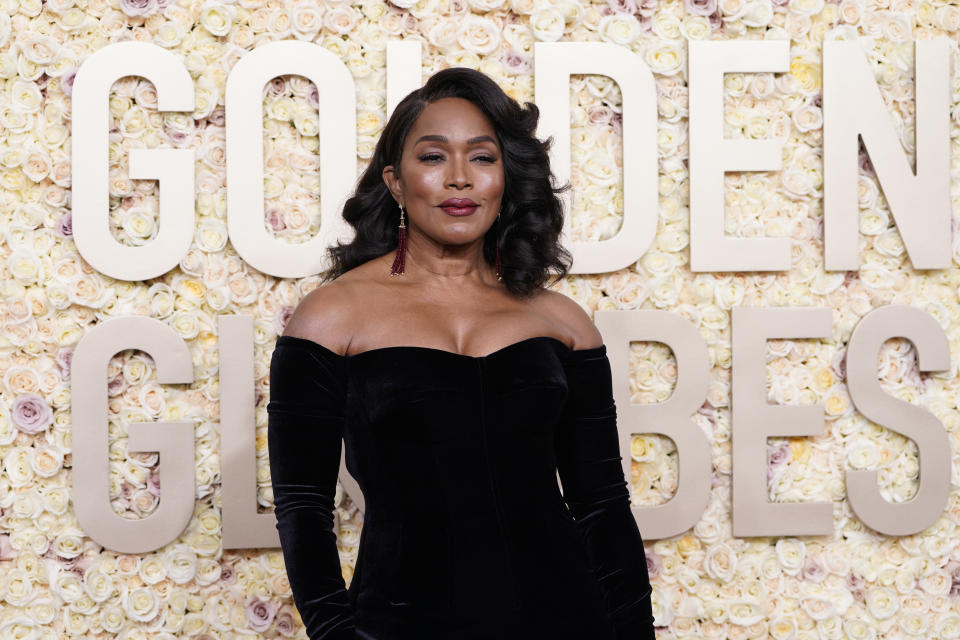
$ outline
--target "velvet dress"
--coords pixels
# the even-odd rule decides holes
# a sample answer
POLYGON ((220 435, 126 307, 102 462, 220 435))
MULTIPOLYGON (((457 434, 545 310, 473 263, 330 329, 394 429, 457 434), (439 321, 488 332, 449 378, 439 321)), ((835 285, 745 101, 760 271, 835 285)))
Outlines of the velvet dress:
POLYGON ((469 356, 427 347, 391 346, 343 356, 305 337, 280 336, 271 359, 268 446, 278 531, 294 600, 311 640, 503 639, 596 640, 654 639, 648 572, 642 540, 631 509, 621 462, 609 362, 605 346, 574 351, 556 337, 538 336, 515 342, 485 356, 469 356), (343 440, 346 466, 364 494, 365 510, 357 559, 349 591, 342 576, 333 523, 334 497, 343 440))

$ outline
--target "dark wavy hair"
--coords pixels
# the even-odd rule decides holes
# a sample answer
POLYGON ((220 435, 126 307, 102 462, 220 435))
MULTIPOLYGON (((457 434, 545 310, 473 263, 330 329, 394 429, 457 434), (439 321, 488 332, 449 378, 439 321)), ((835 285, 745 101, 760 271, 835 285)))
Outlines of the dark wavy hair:
POLYGON ((568 273, 573 257, 559 242, 563 221, 562 202, 557 195, 571 188, 570 183, 555 188, 548 153, 554 138, 543 141, 534 136, 539 117, 539 108, 530 101, 523 108, 484 73, 466 67, 453 67, 436 72, 422 88, 411 92, 398 104, 379 138, 369 165, 360 177, 354 194, 343 206, 343 217, 356 231, 354 238, 346 244, 339 242, 328 249, 329 268, 320 275, 323 281, 333 280, 353 268, 397 249, 400 210, 381 176, 385 166, 399 167, 405 139, 426 105, 443 98, 454 97, 467 99, 480 108, 493 125, 502 153, 505 183, 499 222, 494 223, 484 237, 482 252, 487 263, 494 265, 496 246, 500 244, 502 281, 510 294, 526 297, 545 284, 551 271, 556 272, 556 282, 568 273))

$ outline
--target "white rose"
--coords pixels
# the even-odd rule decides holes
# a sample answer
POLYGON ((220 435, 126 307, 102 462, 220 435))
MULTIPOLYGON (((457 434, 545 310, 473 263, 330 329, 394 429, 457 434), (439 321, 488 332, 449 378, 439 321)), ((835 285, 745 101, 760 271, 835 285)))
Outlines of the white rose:
POLYGON ((839 15, 843 21, 849 25, 858 25, 864 12, 863 0, 844 0, 840 3, 839 10, 839 15))
POLYGON ((159 598, 156 592, 149 587, 140 587, 131 590, 124 594, 122 601, 123 609, 127 616, 133 620, 139 622, 148 622, 156 616, 159 610, 160 602, 159 598))
POLYGON ((824 0, 790 0, 788 5, 792 13, 811 17, 820 13, 823 9, 825 4, 824 0))
POLYGON ((197 573, 197 556, 187 545, 179 544, 170 548, 164 556, 164 562, 167 573, 172 581, 178 584, 183 584, 193 580, 197 573))
POLYGON ((52 592, 62 600, 68 604, 77 601, 84 593, 84 589, 79 577, 75 573, 63 570, 58 566, 53 569, 53 573, 50 580, 50 588, 52 592))
POLYGON ((938 8, 936 12, 936 19, 938 24, 946 31, 955 31, 960 30, 960 8, 952 4, 948 4, 938 8))
POLYGON ((182 310, 174 312, 171 321, 173 327, 184 339, 189 340, 196 337, 199 333, 200 327, 200 322, 196 313, 191 310, 182 310))
POLYGON ((29 605, 36 593, 36 587, 28 573, 18 567, 9 570, 5 579, 5 587, 4 600, 11 605, 15 607, 23 607, 29 605))
POLYGON ((953 639, 960 638, 960 615, 950 612, 940 617, 934 625, 935 630, 938 638, 945 639, 953 639))
POLYGON ((318 7, 308 3, 298 3, 291 6, 291 26, 293 33, 298 39, 305 40, 312 40, 323 26, 323 18, 322 13, 318 7))
POLYGON ((842 624, 842 628, 847 638, 854 640, 864 640, 876 638, 876 633, 867 623, 860 619, 856 618, 846 618, 842 624))
POLYGON ((78 557, 83 551, 83 540, 84 536, 82 531, 75 529, 70 529, 60 533, 55 539, 53 545, 54 552, 61 558, 70 559, 78 557))
POLYGON ((167 577, 165 564, 161 558, 155 554, 151 554, 141 559, 138 570, 138 574, 145 584, 152 585, 156 584, 167 577))
POLYGON ((678 73, 683 66, 685 61, 684 50, 676 41, 655 40, 646 50, 644 56, 646 62, 650 68, 655 73, 665 75, 673 75, 678 73))
POLYGON ((44 492, 42 497, 45 509, 55 515, 64 515, 69 504, 69 490, 65 487, 51 487, 44 492))
POLYGON ((11 252, 7 259, 6 264, 7 268, 12 276, 19 282, 23 284, 37 284, 45 280, 43 264, 39 257, 33 250, 26 248, 18 248, 11 252))
POLYGON ((804 564, 806 552, 806 547, 804 543, 794 538, 780 538, 775 545, 775 549, 778 560, 785 573, 795 576, 799 574, 804 564))
POLYGON ((146 244, 150 240, 154 239, 158 231, 158 227, 156 223, 156 214, 144 208, 138 207, 132 207, 123 213, 122 218, 121 227, 127 234, 132 243, 137 246, 146 244))
POLYGON ((45 478, 49 478, 58 474, 62 468, 63 462, 63 453, 60 451, 51 447, 41 447, 36 449, 35 453, 30 460, 31 467, 36 475, 45 478))
POLYGON ((735 625, 748 626, 755 624, 764 618, 764 607, 758 602, 746 600, 736 600, 729 603, 728 609, 730 622, 735 625))
POLYGON ((3 466, 10 483, 13 487, 22 487, 26 486, 32 482, 35 476, 30 461, 32 448, 28 447, 13 447, 3 459, 3 466))
POLYGON ((468 0, 468 3, 471 9, 479 13, 486 13, 501 8, 503 5, 505 0, 468 0))
POLYGON ((689 40, 701 40, 708 39, 710 32, 710 26, 709 19, 704 16, 692 16, 688 15, 683 20, 680 27, 681 32, 684 37, 689 40))
POLYGON ((801 609, 814 620, 818 621, 825 621, 836 617, 834 609, 831 600, 826 597, 806 597, 801 602, 801 609))
POLYGON ((537 40, 550 42, 558 40, 563 35, 565 26, 565 20, 558 10, 548 5, 544 5, 534 11, 530 19, 530 26, 537 40))
POLYGON ((89 597, 98 603, 103 602, 109 598, 114 592, 114 580, 112 576, 99 568, 92 568, 85 573, 83 581, 84 588, 89 597))
POLYGON ((618 13, 614 13, 601 18, 597 30, 604 41, 613 43, 619 45, 627 46, 633 43, 640 35, 640 29, 639 24, 634 16, 630 14, 618 13))
POLYGON ((203 558, 199 560, 196 578, 197 583, 201 585, 209 585, 214 583, 220 579, 222 571, 221 563, 215 559, 207 558, 203 558))
POLYGON ((346 5, 336 6, 327 12, 324 17, 324 26, 338 34, 349 34, 355 29, 359 21, 358 13, 352 6, 346 5))
POLYGON ((615 183, 619 176, 619 170, 615 163, 614 159, 604 152, 597 151, 589 154, 585 157, 580 169, 589 178, 591 183, 602 185, 611 185, 615 183))
POLYGON ((770 0, 752 0, 747 3, 742 19, 743 24, 750 27, 764 27, 770 24, 773 17, 773 10, 770 0))
POLYGON ((200 9, 199 24, 211 34, 215 36, 224 36, 228 34, 231 28, 236 15, 236 8, 231 5, 222 4, 214 2, 207 2, 200 9))
POLYGON ((816 130, 821 128, 823 124, 822 110, 818 107, 813 106, 808 104, 794 111, 792 117, 793 122, 797 129, 802 132, 806 132, 816 130))
POLYGON ((470 15, 464 18, 457 31, 457 39, 461 46, 468 51, 478 55, 484 55, 494 52, 500 44, 500 29, 494 21, 480 16, 470 15))
POLYGON ((34 82, 27 80, 15 80, 9 90, 9 97, 11 106, 15 109, 22 113, 36 113, 40 109, 43 98, 40 90, 34 82))
POLYGON ((879 620, 883 620, 889 618, 894 615, 899 608, 899 597, 893 589, 881 586, 873 586, 866 592, 865 603, 870 614, 879 620))
POLYGON ((710 545, 707 549, 704 560, 704 564, 707 575, 714 579, 722 582, 726 582, 732 579, 736 572, 737 564, 737 556, 733 549, 725 543, 718 543, 710 545))

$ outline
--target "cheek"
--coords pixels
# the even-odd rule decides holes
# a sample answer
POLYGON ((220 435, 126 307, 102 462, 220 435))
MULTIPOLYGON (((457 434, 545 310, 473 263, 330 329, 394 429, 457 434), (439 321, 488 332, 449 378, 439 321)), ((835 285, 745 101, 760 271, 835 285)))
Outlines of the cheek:
POLYGON ((435 199, 438 192, 442 192, 444 188, 443 175, 438 171, 428 169, 422 170, 411 176, 407 184, 408 191, 418 198, 431 200, 435 199))
POLYGON ((497 193, 504 191, 505 183, 503 174, 499 172, 489 172, 491 173, 481 175, 477 186, 488 192, 497 193))

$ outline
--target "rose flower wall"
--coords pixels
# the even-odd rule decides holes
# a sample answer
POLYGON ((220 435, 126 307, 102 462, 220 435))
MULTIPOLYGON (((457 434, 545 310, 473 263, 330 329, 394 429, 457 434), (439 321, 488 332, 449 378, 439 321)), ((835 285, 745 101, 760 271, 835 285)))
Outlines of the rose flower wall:
MULTIPOLYGON (((335 170, 324 171, 317 153, 329 142, 316 115, 323 98, 307 76, 287 72, 256 88, 261 100, 226 105, 230 72, 251 50, 277 40, 314 43, 344 63, 355 93, 356 175, 363 167, 387 118, 386 41, 417 40, 423 77, 446 66, 478 67, 518 100, 535 100, 535 42, 603 42, 634 53, 652 72, 657 105, 655 151, 630 148, 620 85, 596 71, 569 76, 570 240, 595 244, 642 223, 648 248, 625 267, 570 275, 554 288, 582 303, 603 327, 607 312, 665 311, 689 322, 707 347, 706 401, 690 417, 709 445, 709 490, 691 528, 647 544, 658 638, 960 637, 960 582, 957 373, 960 349, 957 247, 950 245, 946 263, 919 271, 900 228, 873 165, 862 148, 857 176, 857 266, 831 269, 824 201, 824 40, 859 38, 905 158, 917 162, 914 41, 959 35, 960 9, 948 3, 782 1, 440 2, 274 3, 68 2, 0 4, 2 281, 0 349, 0 637, 165 638, 304 637, 278 548, 224 545, 227 493, 236 485, 223 476, 235 421, 226 419, 224 359, 249 350, 254 384, 248 392, 256 441, 248 481, 265 519, 272 508, 266 441, 267 378, 271 347, 296 303, 319 282, 311 273, 272 274, 268 258, 237 251, 262 236, 296 246, 320 237, 337 202, 318 197, 335 170), (766 399, 773 404, 822 406, 824 428, 818 435, 768 438, 765 465, 770 502, 831 502, 829 534, 734 537, 731 397, 734 307, 818 307, 830 309, 831 325, 821 338, 769 340, 765 352, 766 399), (723 74, 723 138, 782 143, 781 170, 729 171, 723 176, 724 230, 728 238, 781 238, 789 262, 766 271, 692 267, 690 161, 687 41, 766 39, 790 42, 784 71, 723 74), (884 536, 864 525, 848 500, 847 470, 876 470, 879 495, 898 505, 917 495, 924 465, 915 442, 857 412, 847 386, 847 346, 853 329, 873 308, 906 304, 936 320, 948 342, 950 366, 927 373, 911 341, 894 337, 881 346, 875 367, 884 393, 923 408, 941 423, 951 448, 949 496, 932 526, 912 535, 884 536), (102 100, 110 120, 73 128, 73 81, 78 68, 98 50, 125 39, 157 45, 184 66, 177 82, 193 90, 193 111, 160 110, 168 94, 134 72, 106 85, 102 100), (173 541, 143 553, 112 552, 79 523, 74 489, 79 455, 88 473, 108 464, 102 501, 133 526, 174 502, 189 507, 173 541), (71 394, 74 348, 113 320, 132 316, 159 321, 184 345, 183 353, 124 348, 107 359, 96 399, 71 394), (262 105, 262 137, 229 138, 262 153, 263 172, 260 226, 227 217, 228 121, 262 105), (100 211, 117 246, 144 249, 186 234, 185 250, 115 267, 155 269, 157 274, 129 280, 110 275, 112 254, 83 252, 73 234, 73 211, 98 189, 104 192, 100 211), (167 157, 165 171, 193 171, 195 191, 163 194, 175 181, 148 179, 135 151, 162 147, 192 155, 167 157), (186 424, 194 460, 141 446, 158 422, 186 424), (80 438, 78 417, 87 401, 104 403, 106 443, 80 438), (627 216, 641 201, 625 199, 624 179, 651 183, 645 194, 660 216, 627 216), (194 473, 177 484, 159 482, 178 463, 194 473), (179 356, 181 380, 166 380, 165 358, 179 356), (246 343, 237 324, 222 321, 231 314, 251 319, 246 343), (106 176, 109 190, 77 180, 87 173, 106 176), (627 157, 656 170, 629 170, 627 157)), ((674 440, 641 432, 625 448, 635 506, 665 505, 679 490, 680 457, 674 440)), ((684 369, 666 343, 636 340, 629 347, 629 399, 638 406, 664 402, 679 385, 684 369)), ((363 520, 358 504, 339 487, 337 528, 344 578, 350 582, 363 520)), ((949 141, 955 147, 960 108, 957 80, 951 75, 949 141)), ((949 195, 957 193, 957 168, 950 165, 949 195)))

